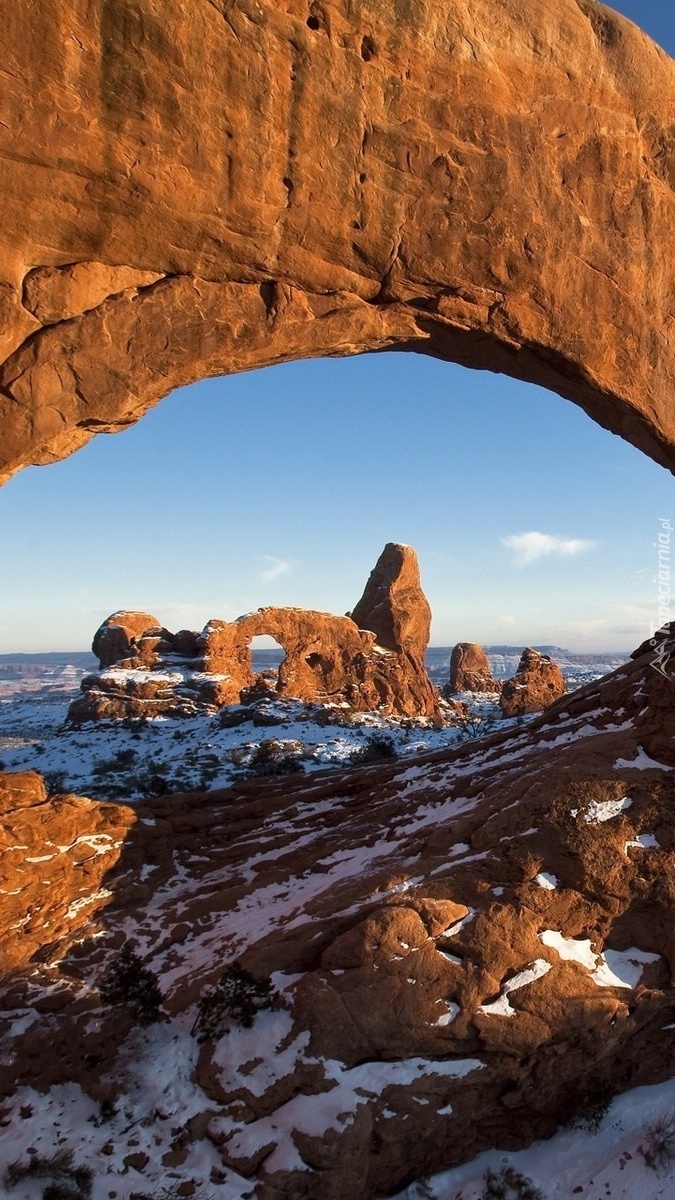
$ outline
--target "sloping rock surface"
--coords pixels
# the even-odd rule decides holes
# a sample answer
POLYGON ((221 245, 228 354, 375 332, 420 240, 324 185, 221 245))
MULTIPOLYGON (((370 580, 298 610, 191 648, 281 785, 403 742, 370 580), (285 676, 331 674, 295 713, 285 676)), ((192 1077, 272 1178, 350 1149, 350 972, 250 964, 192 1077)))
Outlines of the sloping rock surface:
MULTIPOLYGON (((507 1148, 549 1134, 599 1088, 621 1089, 665 1077, 675 995, 673 783, 675 767, 675 628, 641 647, 635 658, 608 677, 560 699, 528 724, 448 753, 298 781, 250 782, 225 792, 165 797, 130 808, 57 798, 48 809, 36 778, 5 779, 6 865, 0 900, 2 951, 14 971, 5 977, 5 1029, 0 1084, 11 1101, 0 1138, 39 1136, 18 1106, 32 1090, 74 1081, 85 1095, 114 1102, 128 1068, 124 1054, 163 1056, 187 1044, 190 1122, 183 1146, 248 1180, 262 1200, 373 1198, 496 1143, 507 1148), (186 1038, 198 995, 238 956, 251 971, 274 976, 282 1003, 246 1029, 200 1046, 186 1038), (142 1046, 125 1016, 99 1009, 91 983, 127 937, 162 979, 168 1021, 142 1046), (108 863, 100 853, 89 862, 91 895, 86 905, 70 825, 60 826, 77 802, 79 846, 106 833, 120 842, 108 863), (58 878, 63 881, 47 909, 34 903, 58 878), (20 1019, 38 1006, 40 1023, 20 1019)), ((135 1136, 164 1140, 163 1125, 148 1111, 135 1136)))
POLYGON ((3 27, 3 121, 0 127, 0 427, 0 479, 29 463, 47 463, 69 454, 97 433, 125 429, 171 390, 198 379, 300 358, 398 348, 510 374, 555 390, 672 470, 675 459, 675 419, 672 402, 675 344, 669 333, 675 277, 670 245, 674 223, 675 65, 633 25, 594 0, 448 0, 352 5, 340 0, 166 0, 111 0, 94 8, 83 0, 13 0, 3 27))

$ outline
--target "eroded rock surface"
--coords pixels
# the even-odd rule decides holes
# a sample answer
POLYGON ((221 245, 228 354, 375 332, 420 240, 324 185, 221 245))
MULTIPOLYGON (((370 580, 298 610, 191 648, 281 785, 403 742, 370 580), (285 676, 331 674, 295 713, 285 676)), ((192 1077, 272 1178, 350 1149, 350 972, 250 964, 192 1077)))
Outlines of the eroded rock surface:
POLYGON ((526 648, 522 654, 516 674, 503 683, 500 698, 500 704, 505 717, 514 717, 541 711, 565 694, 566 686, 562 672, 549 656, 531 648, 526 648))
POLYGON ((0 476, 70 454, 99 431, 122 430, 171 390, 196 379, 309 356, 348 354, 397 347, 510 374, 557 391, 672 470, 675 459, 675 417, 672 403, 675 345, 670 333, 675 267, 668 253, 675 217, 675 65, 632 24, 593 0, 453 0, 391 6, 327 0, 312 6, 274 0, 170 0, 158 15, 152 0, 114 0, 95 13, 83 0, 57 0, 46 6, 15 0, 5 22, 0 168, 3 214, 0 236, 0 476))
POLYGON ((493 694, 501 691, 502 683, 493 678, 486 653, 479 644, 462 642, 454 646, 451 657, 448 689, 451 693, 472 692, 493 694))
POLYGON ((77 1154, 100 1167, 103 1144, 147 1155, 146 1188, 170 1165, 177 1178, 208 1184, 208 1168, 245 1176, 261 1199, 367 1200, 496 1144, 512 1146, 549 1134, 600 1087, 623 1089, 668 1075, 675 974, 673 922, 675 719, 675 628, 649 643, 615 673, 557 701, 526 727, 493 735, 476 746, 304 780, 249 781, 224 792, 158 798, 133 807, 79 802, 79 848, 104 832, 127 831, 103 875, 100 856, 92 858, 96 893, 86 905, 71 836, 47 810, 36 778, 4 779, 12 810, 24 811, 22 828, 9 827, 0 926, 1 946, 16 968, 7 978, 0 1017, 0 1082, 5 1100, 0 1154, 57 1127, 62 1105, 59 1091, 33 1116, 26 1107, 37 1089, 73 1081, 94 1115, 103 1096, 120 1114, 78 1133, 77 1154), (200 992, 239 956, 251 971, 272 976, 282 1001, 253 1025, 199 1046, 187 1034, 200 992), (128 936, 163 982, 168 1023, 141 1039, 126 1016, 98 1008, 92 982, 128 936), (127 1088, 133 1071, 155 1075, 165 1057, 172 1075, 157 1116, 157 1094, 127 1088), (48 908, 28 910, 58 875, 64 858, 67 883, 48 908), (134 1147, 125 1144, 132 1109, 134 1147))
POLYGON ((381 710, 395 715, 439 716, 438 696, 425 671, 424 654, 429 636, 430 610, 421 587, 417 559, 412 548, 388 543, 354 612, 372 625, 358 626, 356 619, 296 608, 263 608, 231 622, 211 620, 200 634, 183 630, 174 635, 149 613, 121 611, 110 616, 95 634, 93 645, 102 669, 82 681, 83 696, 71 703, 68 719, 74 723, 103 719, 166 715, 186 716, 240 702, 251 689, 265 684, 252 673, 249 645, 254 636, 271 634, 285 651, 276 686, 277 693, 303 700, 343 704, 359 711, 381 710))
POLYGON ((387 543, 368 580, 363 595, 349 616, 359 628, 374 631, 378 646, 403 654, 408 654, 422 661, 429 642, 431 619, 431 610, 422 590, 417 556, 411 547, 396 543, 387 543))

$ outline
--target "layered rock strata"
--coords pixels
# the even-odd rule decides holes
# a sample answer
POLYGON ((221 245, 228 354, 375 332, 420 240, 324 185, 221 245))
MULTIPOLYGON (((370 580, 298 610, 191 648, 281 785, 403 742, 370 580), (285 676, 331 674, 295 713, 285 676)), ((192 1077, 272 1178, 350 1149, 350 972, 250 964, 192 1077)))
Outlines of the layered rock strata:
POLYGON ((670 335, 675 266, 662 247, 670 244, 674 223, 675 65, 632 24, 594 0, 460 0, 356 6, 335 0, 302 6, 285 0, 166 0, 159 18, 154 0, 113 0, 94 10, 82 0, 14 0, 3 30, 3 121, 0 127, 0 426, 0 479, 29 463, 47 463, 69 454, 98 433, 125 429, 172 389, 202 378, 300 358, 398 348, 498 371, 553 389, 672 470, 675 460, 675 416, 672 403, 675 345, 670 335))
POLYGON ((361 627, 351 618, 296 608, 264 608, 231 622, 211 620, 200 634, 184 630, 172 635, 149 613, 121 611, 108 618, 94 636, 93 650, 99 657, 101 671, 82 680, 83 695, 71 704, 68 718, 73 724, 91 720, 165 715, 181 717, 238 703, 256 687, 266 686, 252 671, 249 645, 254 636, 272 635, 285 651, 276 686, 278 694, 309 701, 346 705, 358 711, 378 710, 396 715, 439 716, 438 698, 424 667, 424 653, 429 636, 430 610, 421 587, 416 554, 411 548, 392 543, 386 545, 355 613, 373 625, 361 627))
POLYGON ((69 814, 72 798, 55 798, 49 810, 36 780, 6 777, 0 826, 4 839, 0 950, 13 971, 5 980, 0 1022, 0 1084, 4 1098, 0 1149, 59 1136, 61 1083, 94 1118, 101 1098, 120 1113, 78 1132, 77 1156, 105 1171, 107 1148, 132 1140, 146 1191, 171 1178, 206 1190, 210 1178, 245 1179, 261 1200, 370 1200, 494 1145, 511 1147, 549 1134, 595 1094, 659 1080, 670 1073, 668 1047, 675 997, 673 790, 675 731, 675 628, 608 677, 558 701, 524 728, 424 758, 298 780, 244 782, 223 793, 166 797, 131 807, 78 801, 77 848, 69 814), (238 1030, 199 1047, 187 1034, 198 997, 234 958, 273 980, 282 995, 279 1007, 258 1017, 252 1031, 238 1030), (164 985, 167 1022, 141 1039, 126 1016, 100 1008, 92 983, 129 935, 164 985), (180 1092, 168 1086, 157 1117, 157 1091, 127 1090, 133 1061, 155 1078, 164 1056, 171 1071, 181 1055, 180 1092), (116 844, 109 861, 92 851, 107 834, 116 844), (85 852, 93 893, 82 892, 85 852), (36 1101, 53 1086, 49 1107, 36 1101))

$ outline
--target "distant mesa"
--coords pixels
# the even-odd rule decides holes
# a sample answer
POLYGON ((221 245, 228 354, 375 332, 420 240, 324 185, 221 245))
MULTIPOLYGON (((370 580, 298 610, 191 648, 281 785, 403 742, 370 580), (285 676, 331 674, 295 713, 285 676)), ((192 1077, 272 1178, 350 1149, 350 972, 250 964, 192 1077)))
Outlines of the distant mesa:
POLYGON ((480 645, 470 642, 460 642, 453 648, 450 663, 449 693, 468 692, 495 694, 501 691, 502 683, 493 678, 488 658, 484 650, 480 645))
POLYGON ((502 711, 505 717, 514 717, 541 711, 566 693, 566 685, 562 672, 549 656, 531 648, 526 648, 523 652, 516 674, 503 684, 500 700, 502 711))
POLYGON ((131 718, 162 715, 185 717, 239 703, 253 692, 269 689, 269 683, 253 673, 249 644, 254 637, 265 634, 276 639, 285 652, 276 683, 275 693, 302 700, 346 705, 358 711, 378 710, 397 716, 440 716, 439 700, 423 663, 430 630, 430 609, 421 587, 417 557, 412 548, 390 542, 385 548, 351 617, 295 608, 264 607, 233 622, 210 620, 201 633, 183 630, 173 635, 150 613, 120 610, 109 617, 97 631, 92 645, 101 669, 82 680, 82 695, 70 704, 69 721, 76 724, 110 718, 131 718))

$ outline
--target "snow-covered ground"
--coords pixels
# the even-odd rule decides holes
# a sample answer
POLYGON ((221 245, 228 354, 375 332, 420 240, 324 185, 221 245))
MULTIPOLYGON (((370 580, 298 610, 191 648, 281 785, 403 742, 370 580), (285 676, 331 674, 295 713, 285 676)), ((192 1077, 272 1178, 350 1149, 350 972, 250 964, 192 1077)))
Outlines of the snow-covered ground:
MULTIPOLYGON (((469 735, 455 725, 436 730, 429 721, 405 722, 370 714, 346 714, 292 701, 273 700, 248 710, 248 718, 234 727, 223 727, 218 715, 182 719, 156 718, 141 723, 103 722, 70 729, 65 724, 69 699, 59 698, 0 701, 0 761, 6 770, 35 769, 44 775, 51 792, 69 790, 96 798, 136 798, 146 795, 229 786, 234 780, 253 776, 254 764, 249 763, 261 744, 273 740, 283 745, 272 749, 279 756, 291 758, 297 770, 309 772, 333 766, 348 767, 355 753, 375 732, 390 738, 392 754, 404 756, 452 745, 469 735)), ((487 733, 507 725, 494 702, 483 700, 478 706, 487 733)))
MULTIPOLYGON (((71 1155, 72 1168, 88 1168, 92 1175, 91 1200, 131 1200, 131 1196, 178 1196, 180 1184, 191 1184, 195 1200, 251 1200, 256 1184, 224 1165, 214 1142, 234 1137, 229 1149, 245 1157, 261 1141, 273 1148, 268 1169, 308 1169, 295 1150, 291 1130, 305 1126, 314 1137, 354 1121, 358 1107, 392 1084, 419 1091, 419 1103, 429 1104, 427 1084, 430 1074, 460 1077, 482 1068, 481 1060, 430 1062, 420 1059, 368 1064, 349 1070, 336 1062, 312 1059, 301 1038, 289 1044, 289 1021, 285 1009, 259 1013, 251 1030, 235 1028, 216 1045, 215 1061, 225 1080, 239 1078, 253 1097, 291 1069, 296 1058, 323 1067, 329 1087, 321 1096, 297 1096, 269 1117, 248 1125, 229 1115, 214 1115, 214 1104, 197 1083, 195 1068, 200 1045, 189 1035, 190 1014, 133 1033, 125 1046, 121 1090, 108 1108, 95 1102, 75 1083, 57 1086, 44 1093, 25 1086, 4 1105, 0 1119, 0 1174, 8 1200, 36 1200, 52 1176, 20 1175, 32 1159, 46 1163, 59 1151, 71 1155), (210 1121, 211 1138, 204 1136, 204 1126, 210 1121)), ((552 1137, 517 1152, 496 1148, 456 1168, 413 1182, 391 1200, 572 1200, 670 1200, 675 1194, 675 1079, 658 1085, 635 1089, 615 1099, 595 1125, 590 1112, 552 1137), (505 1186, 504 1191, 488 1189, 490 1175, 505 1186)), ((276 974, 272 982, 282 990, 293 981, 276 974)), ((452 1106, 447 1106, 446 1119, 453 1120, 452 1106)), ((674 1035, 665 1027, 664 1042, 674 1035)))
MULTIPOLYGON (((92 1169, 92 1200, 131 1200, 132 1195, 179 1195, 178 1186, 193 1185, 195 1200, 244 1200, 254 1195, 255 1182, 224 1166, 216 1144, 222 1134, 243 1157, 273 1143, 272 1167, 307 1169, 294 1147, 291 1129, 306 1129, 319 1138, 354 1121, 360 1107, 386 1085, 399 1084, 426 1104, 428 1076, 469 1074, 485 1066, 479 1059, 364 1063, 350 1069, 334 1061, 311 1059, 305 1034, 290 1040, 291 1024, 286 1008, 258 1014, 252 1030, 234 1030, 219 1042, 214 1058, 224 1080, 240 1076, 253 1096, 293 1069, 295 1060, 323 1069, 329 1087, 318 1097, 298 1093, 270 1117, 242 1123, 224 1110, 214 1115, 213 1101, 199 1086, 195 1070, 199 1046, 188 1034, 195 1009, 133 1034, 122 1051, 124 1071, 113 1107, 99 1105, 72 1082, 43 1093, 27 1087, 0 1105, 0 1194, 11 1200, 36 1200, 48 1180, 20 1173, 35 1155, 46 1160, 57 1151, 72 1152, 72 1163, 92 1169), (19 1164, 15 1183, 4 1173, 19 1164), (204 1136, 206 1122, 212 1122, 210 1138, 204 1136)), ((306 771, 343 764, 372 733, 386 733, 401 756, 453 743, 465 735, 459 730, 365 716, 347 718, 309 706, 273 700, 256 709, 230 711, 227 719, 245 717, 240 724, 222 724, 219 717, 151 721, 135 727, 115 722, 68 731, 63 725, 71 692, 63 689, 0 700, 0 758, 8 769, 34 767, 47 774, 62 772, 62 785, 83 793, 131 795, 130 779, 148 773, 169 787, 223 786, 236 775, 251 775, 248 760, 265 738, 299 743, 293 751, 306 771)), ((597 1127, 563 1128, 551 1139, 515 1153, 498 1147, 473 1161, 409 1185, 394 1200, 628 1200, 663 1200, 675 1196, 675 1079, 662 1084, 633 1090, 614 1100, 597 1127)), ((554 928, 540 934, 541 945, 586 967, 599 987, 632 988, 651 955, 639 950, 594 954, 590 941, 566 938, 554 928)), ((509 1016, 519 989, 539 979, 553 967, 539 959, 509 979, 498 1001, 483 1010, 509 1016)), ((605 824, 631 808, 632 800, 626 796, 612 801, 592 803, 580 818, 585 824, 605 824)), ((478 802, 474 799, 420 808, 403 831, 407 836, 419 821, 437 825, 447 816, 444 806, 478 802)), ((347 848, 326 857, 321 886, 335 886, 330 871, 354 870, 347 848)), ((287 922, 296 920, 297 893, 288 898, 275 883, 273 900, 287 922)), ((414 791, 431 767, 407 764, 402 767, 409 792, 414 791)), ((247 912, 248 891, 233 918, 245 930, 247 920, 261 926, 260 910, 247 912)), ((148 911, 153 920, 170 893, 170 884, 156 889, 148 911)), ((474 705, 477 717, 490 718, 499 712, 493 700, 480 700, 474 705)), ((558 878, 544 869, 535 878, 541 888, 555 892, 558 878)), ((652 833, 626 843, 626 851, 655 846, 652 833)), ((39 1014, 18 1009, 16 1035, 39 1014)), ((664 1057, 670 1054, 675 1025, 663 1024, 664 1057)), ((277 974, 272 980, 281 993, 292 988, 294 977, 277 974)), ((450 937, 475 916, 474 910, 444 933, 450 937)), ((456 1015, 449 1003, 437 1024, 449 1024, 456 1015)), ((514 760, 521 754, 517 734, 507 753, 514 760)), ((260 844, 258 855, 277 856, 278 849, 260 844)), ((470 846, 459 841, 454 848, 460 862, 470 846)), ((192 953, 204 956, 205 946, 195 936, 192 953)), ((437 1111, 452 1122, 454 1102, 437 1111)), ((162 970, 163 987, 171 988, 171 971, 162 970)), ((375 857, 382 847, 376 841, 368 850, 375 857)), ((477 756, 490 757, 488 745, 477 756)))
POLYGON ((461 1166, 416 1182, 390 1200, 508 1200, 570 1200, 577 1196, 582 1200, 671 1200, 675 1193, 675 1083, 674 1079, 658 1085, 633 1089, 613 1101, 597 1130, 567 1127, 547 1141, 539 1141, 522 1151, 505 1153, 497 1148, 461 1166), (488 1190, 488 1172, 506 1185, 504 1191, 488 1190), (523 1181, 518 1188, 518 1174, 523 1181), (529 1181, 532 1191, 525 1190, 529 1181))
MULTIPOLYGON (((390 740, 392 755, 404 757, 444 747, 515 724, 503 719, 495 697, 460 696, 473 713, 467 728, 449 724, 439 729, 429 720, 398 720, 373 714, 354 714, 277 698, 247 709, 229 710, 225 727, 219 715, 180 719, 158 718, 142 722, 104 722, 70 729, 66 723, 69 702, 77 693, 86 665, 79 663, 60 663, 36 676, 34 663, 23 677, 15 670, 5 688, 0 687, 0 766, 7 770, 37 770, 44 775, 51 792, 70 791, 102 799, 134 799, 149 795, 229 786, 234 780, 265 774, 265 764, 255 765, 259 744, 273 740, 283 745, 271 748, 270 758, 286 758, 298 771, 311 772, 334 766, 345 768, 376 733, 390 740)), ((585 661, 563 668, 571 690, 600 675, 610 662, 589 666, 585 661)), ((449 650, 430 649, 426 661, 431 679, 439 688, 448 678, 449 650)))

